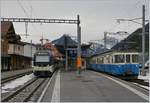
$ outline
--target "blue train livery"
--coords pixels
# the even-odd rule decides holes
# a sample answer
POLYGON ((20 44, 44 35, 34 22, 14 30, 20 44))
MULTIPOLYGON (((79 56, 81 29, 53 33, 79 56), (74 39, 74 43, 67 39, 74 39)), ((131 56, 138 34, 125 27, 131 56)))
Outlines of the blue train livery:
POLYGON ((94 55, 90 58, 90 61, 89 68, 93 70, 103 72, 117 76, 128 77, 132 78, 132 77, 136 79, 139 74, 139 53, 137 52, 128 52, 112 51, 108 51, 100 54, 94 55))

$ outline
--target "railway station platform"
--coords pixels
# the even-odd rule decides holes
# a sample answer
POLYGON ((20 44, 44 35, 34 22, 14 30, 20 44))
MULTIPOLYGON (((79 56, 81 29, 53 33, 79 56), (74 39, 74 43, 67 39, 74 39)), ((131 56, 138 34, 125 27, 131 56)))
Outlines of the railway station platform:
POLYGON ((81 76, 78 76, 77 71, 60 71, 54 76, 56 77, 52 79, 51 84, 47 89, 41 101, 42 102, 148 102, 149 92, 141 88, 135 86, 119 79, 114 77, 108 76, 107 75, 92 71, 88 70, 84 71, 82 71, 81 76))
POLYGON ((25 73, 32 72, 33 70, 33 68, 25 68, 27 69, 14 70, 9 71, 1 72, 1 80, 7 78, 17 75, 25 73))

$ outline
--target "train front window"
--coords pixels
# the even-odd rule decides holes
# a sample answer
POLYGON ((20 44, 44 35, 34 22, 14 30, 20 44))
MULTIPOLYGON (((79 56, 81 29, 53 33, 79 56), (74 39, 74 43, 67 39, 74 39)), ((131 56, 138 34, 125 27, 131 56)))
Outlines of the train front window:
POLYGON ((125 59, 124 55, 115 55, 115 63, 124 63, 125 59))
POLYGON ((130 63, 130 55, 126 55, 126 63, 130 63))
POLYGON ((138 63, 139 61, 139 56, 134 54, 133 56, 132 54, 132 62, 134 63, 138 63))

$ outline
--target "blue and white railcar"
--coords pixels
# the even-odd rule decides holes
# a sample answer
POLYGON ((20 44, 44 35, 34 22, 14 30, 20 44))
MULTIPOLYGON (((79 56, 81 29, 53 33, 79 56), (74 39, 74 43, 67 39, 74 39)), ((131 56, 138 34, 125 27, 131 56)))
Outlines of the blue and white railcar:
POLYGON ((35 76, 51 76, 54 71, 54 62, 53 64, 54 60, 50 52, 51 51, 45 50, 41 50, 37 52, 34 54, 34 65, 33 72, 35 76))
POLYGON ((139 74, 139 53, 137 52, 126 52, 112 51, 108 51, 106 52, 92 56, 90 60, 90 69, 92 69, 98 71, 104 72, 110 74, 118 76, 130 77, 130 78, 134 77, 135 79, 139 74))

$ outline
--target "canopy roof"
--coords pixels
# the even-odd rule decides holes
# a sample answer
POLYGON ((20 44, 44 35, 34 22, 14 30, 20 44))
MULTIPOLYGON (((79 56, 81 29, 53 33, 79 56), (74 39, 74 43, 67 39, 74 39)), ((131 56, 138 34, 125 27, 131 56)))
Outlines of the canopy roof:
POLYGON ((64 35, 60 37, 60 38, 53 41, 51 42, 57 46, 70 47, 77 47, 77 42, 71 39, 72 38, 68 35, 64 35))

